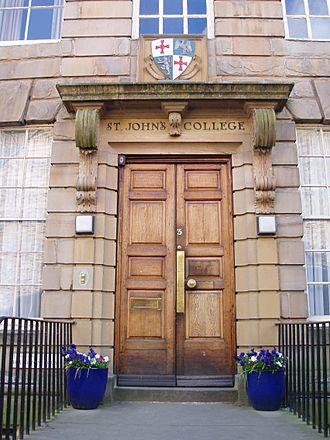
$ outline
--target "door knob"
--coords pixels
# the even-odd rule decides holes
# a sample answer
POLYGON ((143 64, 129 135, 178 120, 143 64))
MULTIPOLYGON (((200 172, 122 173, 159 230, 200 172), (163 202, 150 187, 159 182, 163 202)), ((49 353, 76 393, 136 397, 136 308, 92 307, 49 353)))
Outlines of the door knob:
POLYGON ((190 279, 187 280, 187 287, 190 289, 192 289, 196 287, 197 283, 195 279, 190 278, 190 279))

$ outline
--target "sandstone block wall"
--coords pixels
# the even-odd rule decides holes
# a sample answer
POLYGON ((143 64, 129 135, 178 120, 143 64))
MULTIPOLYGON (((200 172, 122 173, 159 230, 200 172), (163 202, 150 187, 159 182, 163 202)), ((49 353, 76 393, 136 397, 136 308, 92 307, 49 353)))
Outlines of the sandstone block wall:
MULTIPOLYGON (((0 107, 0 127, 11 126, 52 124, 54 128, 54 138, 46 230, 44 280, 43 315, 49 317, 76 318, 75 339, 81 345, 95 344, 104 351, 112 349, 113 337, 117 196, 116 156, 102 147, 99 152, 96 232, 92 238, 76 237, 74 227, 74 221, 77 210, 75 185, 78 173, 79 153, 74 141, 74 116, 64 109, 55 86, 59 81, 74 82, 101 82, 136 81, 138 40, 131 40, 132 0, 66 0, 62 40, 54 43, 0 45, 0 94, 5 105, 0 107), (88 290, 75 289, 75 274, 84 266, 91 270, 93 282, 88 290)), ((278 116, 277 143, 273 151, 273 168, 277 180, 276 203, 275 207, 278 229, 277 238, 260 238, 256 237, 252 161, 251 150, 233 156, 235 260, 237 299, 237 340, 239 346, 275 343, 274 323, 280 318, 301 318, 306 316, 307 310, 303 253, 301 209, 295 140, 295 123, 330 124, 330 42, 285 40, 281 0, 250 0, 224 1, 215 1, 215 38, 208 41, 209 81, 293 81, 295 85, 286 109, 278 116)))

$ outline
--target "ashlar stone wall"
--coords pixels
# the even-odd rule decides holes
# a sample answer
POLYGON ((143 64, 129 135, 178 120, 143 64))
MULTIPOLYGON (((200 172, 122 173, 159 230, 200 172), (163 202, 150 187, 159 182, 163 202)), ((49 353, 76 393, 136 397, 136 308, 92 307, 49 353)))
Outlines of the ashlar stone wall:
MULTIPOLYGON (((56 89, 57 82, 128 82, 136 80, 138 42, 131 40, 132 0, 66 0, 62 38, 61 42, 0 46, 0 95, 6 104, 0 107, 0 126, 12 126, 53 124, 54 137, 46 229, 43 310, 43 317, 72 318, 77 321, 74 337, 77 343, 84 346, 93 344, 104 352, 113 346, 117 196, 117 181, 116 156, 101 148, 98 157, 98 184, 95 234, 91 237, 79 237, 75 235, 74 220, 77 211, 76 190, 79 162, 79 150, 75 147, 74 114, 69 114, 62 104, 56 89), (76 287, 77 272, 84 267, 91 270, 93 283, 83 290, 76 287)), ((301 318, 306 316, 305 272, 303 256, 301 208, 295 139, 295 123, 330 124, 330 43, 285 40, 281 0, 246 0, 226 1, 215 1, 215 38, 208 41, 209 81, 292 81, 295 86, 286 108, 277 117, 277 142, 273 150, 273 168, 277 181, 275 210, 278 227, 277 238, 256 238, 253 179, 251 151, 243 152, 238 162, 233 161, 234 200, 235 212, 234 224, 237 303, 237 340, 240 347, 275 343, 274 323, 281 318, 301 318)))
POLYGON ((276 336, 272 326, 272 320, 280 318, 298 319, 307 317, 307 308, 306 285, 302 237, 303 233, 299 187, 298 157, 295 142, 295 132, 296 124, 329 124, 330 69, 330 42, 298 41, 285 39, 282 6, 280 1, 215 1, 216 36, 214 41, 209 42, 209 70, 211 78, 215 81, 239 80, 252 81, 289 81, 295 84, 286 108, 277 117, 277 142, 272 154, 273 170, 277 183, 275 210, 278 229, 276 238, 271 245, 269 239, 256 239, 255 224, 252 213, 246 210, 246 220, 243 215, 235 218, 236 251, 235 255, 237 299, 237 343, 243 348, 260 343, 271 344, 276 342, 276 336), (264 271, 260 274, 261 264, 276 264, 277 270, 273 277, 264 271), (257 249, 268 240, 268 250, 263 254, 257 249), (243 225, 243 231, 237 237, 237 226, 243 225), (257 284, 264 285, 263 289, 257 289, 257 284), (253 246, 251 240, 259 243, 253 246), (280 301, 276 302, 279 291, 280 301))
POLYGON ((307 123, 320 123, 329 124, 330 110, 330 72, 330 58, 329 41, 302 41, 285 39, 282 4, 280 0, 264 0, 228 1, 215 1, 215 41, 209 43, 209 48, 213 51, 209 61, 211 76, 214 80, 244 78, 248 80, 266 79, 273 80, 286 80, 294 82, 295 86, 288 104, 288 109, 296 122, 307 123))

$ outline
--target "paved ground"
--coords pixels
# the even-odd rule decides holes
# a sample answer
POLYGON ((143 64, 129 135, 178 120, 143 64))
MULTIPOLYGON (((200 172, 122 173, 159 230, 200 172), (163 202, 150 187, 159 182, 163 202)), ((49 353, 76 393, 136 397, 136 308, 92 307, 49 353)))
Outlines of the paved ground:
POLYGON ((304 423, 295 416, 285 411, 266 412, 256 411, 248 407, 240 407, 229 404, 219 403, 173 403, 115 402, 108 406, 103 406, 98 409, 87 411, 67 409, 47 425, 26 438, 33 440, 89 440, 102 439, 125 440, 258 440, 321 440, 323 436, 304 423))

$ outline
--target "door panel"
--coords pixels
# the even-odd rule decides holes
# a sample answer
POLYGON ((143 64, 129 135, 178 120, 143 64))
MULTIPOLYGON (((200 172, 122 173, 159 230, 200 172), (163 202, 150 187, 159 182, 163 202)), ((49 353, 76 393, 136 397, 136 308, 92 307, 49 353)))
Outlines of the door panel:
POLYGON ((174 375, 174 287, 174 222, 173 213, 175 209, 174 190, 174 165, 142 165, 127 165, 124 170, 122 201, 122 232, 119 238, 119 243, 121 255, 120 270, 120 357, 118 371, 119 375, 174 375))
POLYGON ((177 166, 177 226, 182 228, 183 232, 176 242, 185 250, 186 258, 186 279, 193 278, 197 283, 193 289, 186 288, 186 312, 177 318, 177 375, 182 376, 198 375, 203 377, 232 374, 232 318, 233 303, 231 237, 231 212, 229 201, 230 178, 227 167, 221 164, 186 164, 177 166), (227 274, 226 281, 223 274, 227 274))
POLYGON ((199 386, 233 384, 228 378, 233 372, 234 334, 234 301, 231 208, 231 189, 229 160, 220 163, 192 164, 129 164, 122 170, 120 226, 119 236, 118 301, 117 309, 120 313, 119 332, 119 357, 117 368, 119 383, 142 385, 194 385, 199 386), (182 268, 185 272, 185 280, 196 279, 196 286, 190 289, 185 285, 185 305, 181 313, 176 313, 176 249, 184 251, 185 262, 182 268))
POLYGON ((191 339, 195 338, 199 339, 203 338, 204 339, 223 338, 223 321, 222 317, 223 313, 222 296, 222 292, 214 292, 201 291, 197 292, 190 292, 187 296, 187 310, 189 310, 189 315, 186 320, 186 338, 191 339))

